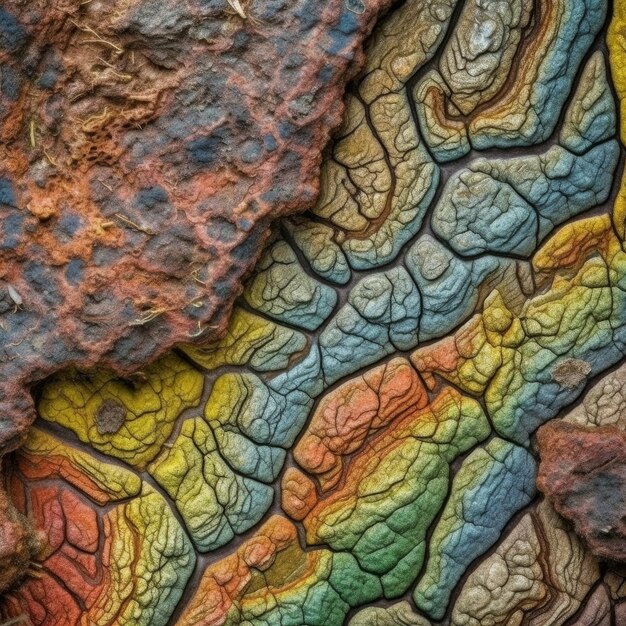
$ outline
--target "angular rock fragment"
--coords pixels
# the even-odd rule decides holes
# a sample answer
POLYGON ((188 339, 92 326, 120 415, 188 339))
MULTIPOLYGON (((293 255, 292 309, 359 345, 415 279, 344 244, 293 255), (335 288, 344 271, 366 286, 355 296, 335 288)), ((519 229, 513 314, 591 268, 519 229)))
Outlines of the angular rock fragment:
MULTIPOLYGON (((61 7, 43 0, 27 3, 11 0, 2 7, 0 122, 2 149, 0 156, 0 204, 2 209, 4 302, 2 313, 6 355, 4 381, 10 377, 15 385, 28 383, 71 362, 103 363, 128 372, 189 336, 216 337, 224 327, 242 278, 259 254, 271 218, 305 208, 315 201, 321 150, 341 115, 340 99, 345 82, 361 60, 360 45, 385 1, 369 2, 358 11, 342 0, 329 0, 321 5, 304 0, 288 4, 251 2, 244 20, 224 2, 160 3, 148 0, 94 4, 68 0, 61 7)), ((3 418, 10 424, 10 403, 17 392, 7 387, 3 418)))
POLYGON ((626 562, 626 433, 611 425, 592 428, 586 428, 560 421, 544 425, 536 434, 541 460, 537 481, 538 488, 549 498, 558 512, 573 523, 577 533, 582 537, 596 556, 609 561, 626 562))

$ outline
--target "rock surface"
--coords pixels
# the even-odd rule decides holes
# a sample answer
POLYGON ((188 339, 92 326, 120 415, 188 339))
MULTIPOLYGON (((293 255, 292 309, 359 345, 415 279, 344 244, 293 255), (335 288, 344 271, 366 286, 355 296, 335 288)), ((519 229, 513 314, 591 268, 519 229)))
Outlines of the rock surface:
POLYGON ((352 0, 245 2, 244 19, 224 0, 101 2, 8 0, 0 10, 0 209, 1 213, 0 366, 0 449, 16 444, 34 413, 26 386, 67 365, 104 366, 127 373, 144 365, 178 341, 213 340, 225 330, 231 304, 262 248, 271 219, 308 208, 316 200, 322 149, 341 118, 343 88, 360 63, 362 41, 389 0, 361 2, 352 0))
POLYGON ((593 428, 586 428, 563 422, 552 422, 543 426, 536 434, 541 458, 537 480, 538 487, 552 501, 557 511, 573 523, 577 533, 583 537, 594 554, 605 560, 626 563, 626 433, 612 425, 593 428))
POLYGON ((233 300, 241 292, 241 282, 261 252, 273 218, 307 209, 317 199, 322 149, 342 117, 344 86, 362 62, 361 44, 390 0, 246 1, 236 10, 225 0, 144 0, 104 2, 7 0, 0 8, 0 455, 20 443, 35 415, 29 385, 68 365, 107 367, 125 375, 143 366, 179 341, 212 340, 224 333, 233 300))
POLYGON ((514 623, 541 626, 548 624, 561 624, 575 614, 599 576, 599 569, 595 560, 564 520, 557 515, 549 503, 545 500, 531 508, 499 543, 493 553, 476 566, 463 584, 453 609, 450 622, 451 626, 494 626, 514 623))
MULTIPOLYGON (((104 370, 65 369, 38 386, 38 420, 24 446, 11 457, 9 487, 12 500, 42 537, 27 577, 0 601, 0 616, 10 620, 24 614, 37 626, 96 624, 100 626, 326 626, 449 623, 461 626, 549 626, 623 619, 626 584, 616 572, 607 572, 549 501, 535 494, 536 428, 559 416, 622 425, 619 366, 626 356, 626 187, 619 191, 616 178, 623 168, 613 87, 626 94, 626 80, 610 83, 626 67, 624 35, 610 37, 611 69, 605 47, 608 3, 604 0, 538 0, 534 3, 500 0, 405 0, 379 23, 368 45, 365 69, 349 88, 343 124, 324 155, 320 197, 313 210, 280 222, 246 285, 224 336, 213 342, 178 347, 124 380, 104 370), (581 416, 572 408, 592 382, 581 416)), ((626 22, 619 2, 615 31, 626 22)))

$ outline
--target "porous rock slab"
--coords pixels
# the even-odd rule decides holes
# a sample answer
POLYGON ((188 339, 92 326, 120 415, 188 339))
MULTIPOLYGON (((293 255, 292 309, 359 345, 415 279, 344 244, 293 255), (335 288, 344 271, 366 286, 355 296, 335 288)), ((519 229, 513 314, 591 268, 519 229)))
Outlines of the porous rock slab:
MULTIPOLYGON (((343 113, 342 90, 361 62, 361 45, 379 13, 391 0, 353 0, 241 1, 238 12, 225 0, 93 0, 6 0, 0 7, 0 416, 0 454, 17 446, 35 414, 28 386, 66 365, 110 367, 124 375, 142 366, 177 342, 215 339, 223 331, 243 277, 258 258, 273 218, 310 207, 317 197, 321 151, 343 113)), ((1 533, 0 559, 14 554, 12 533, 1 533)))

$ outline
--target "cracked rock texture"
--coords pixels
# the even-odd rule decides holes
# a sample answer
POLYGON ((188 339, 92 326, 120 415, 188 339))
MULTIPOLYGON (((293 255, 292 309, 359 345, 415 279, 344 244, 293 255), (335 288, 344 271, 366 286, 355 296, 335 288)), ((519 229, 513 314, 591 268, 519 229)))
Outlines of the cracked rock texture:
MULTIPOLYGON (((621 551, 622 460, 626 409, 626 195, 621 98, 626 96, 626 5, 598 0, 408 0, 394 5, 372 32, 363 69, 348 86, 342 123, 323 156, 317 204, 300 215, 279 219, 237 301, 223 337, 179 345, 124 378, 104 368, 70 367, 51 375, 35 389, 37 420, 24 445, 6 459, 6 483, 11 501, 36 534, 26 575, 0 599, 0 617, 45 626, 451 626, 609 626, 626 620, 625 570, 597 559, 598 544, 586 538, 599 511, 617 531, 611 539, 621 551)), ((140 329, 157 328, 167 317, 148 310, 140 329)))

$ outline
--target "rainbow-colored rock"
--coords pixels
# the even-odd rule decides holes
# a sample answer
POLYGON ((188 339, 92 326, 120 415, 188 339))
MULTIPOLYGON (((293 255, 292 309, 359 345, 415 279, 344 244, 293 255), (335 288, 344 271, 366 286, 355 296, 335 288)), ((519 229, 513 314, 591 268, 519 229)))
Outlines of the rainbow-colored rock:
MULTIPOLYGON (((39 419, 26 444, 7 464, 10 497, 38 531, 38 551, 24 579, 1 600, 0 616, 10 620, 25 614, 34 626, 117 625, 228 626, 460 626, 549 625, 604 626, 626 624, 626 580, 607 556, 606 545, 619 539, 613 527, 597 538, 589 497, 580 506, 550 497, 553 481, 571 485, 556 469, 567 441, 540 456, 537 444, 576 430, 576 441, 599 441, 605 432, 622 442, 626 426, 626 179, 621 180, 626 129, 626 2, 615 1, 611 17, 603 0, 466 0, 407 0, 381 20, 368 44, 366 65, 349 90, 343 124, 329 148, 322 167, 321 194, 315 209, 280 222, 238 301, 226 336, 212 344, 180 346, 127 380, 103 371, 64 371, 37 389, 39 419), (554 433, 536 430, 556 418, 554 433)), ((595 504, 610 492, 609 472, 588 472, 598 478, 595 504)), ((597 455, 579 455, 591 464, 597 455)))

